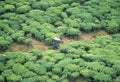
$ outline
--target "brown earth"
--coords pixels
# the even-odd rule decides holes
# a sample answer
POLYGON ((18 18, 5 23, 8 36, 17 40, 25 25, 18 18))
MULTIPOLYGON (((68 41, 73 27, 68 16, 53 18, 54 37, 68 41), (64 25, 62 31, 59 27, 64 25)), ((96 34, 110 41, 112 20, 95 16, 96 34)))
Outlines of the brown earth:
POLYGON ((10 47, 8 51, 13 51, 20 52, 18 51, 24 52, 28 52, 34 49, 39 49, 43 51, 48 50, 50 48, 44 44, 44 42, 39 41, 33 38, 32 37, 32 41, 31 45, 27 46, 29 45, 20 44, 16 43, 13 43, 10 47))
MULTIPOLYGON (((15 43, 11 44, 10 48, 6 51, 13 51, 20 52, 18 51, 23 52, 28 52, 34 49, 39 49, 43 51, 44 51, 52 49, 52 46, 46 46, 44 43, 44 42, 39 41, 33 38, 32 37, 32 41, 31 45, 27 46, 27 45, 15 43)), ((110 37, 110 35, 106 32, 102 30, 98 31, 89 33, 82 32, 79 38, 75 39, 71 39, 67 37, 63 37, 62 39, 63 43, 60 43, 60 47, 61 46, 68 43, 75 41, 80 41, 89 42, 93 40, 97 37, 101 36, 105 36, 110 37)))

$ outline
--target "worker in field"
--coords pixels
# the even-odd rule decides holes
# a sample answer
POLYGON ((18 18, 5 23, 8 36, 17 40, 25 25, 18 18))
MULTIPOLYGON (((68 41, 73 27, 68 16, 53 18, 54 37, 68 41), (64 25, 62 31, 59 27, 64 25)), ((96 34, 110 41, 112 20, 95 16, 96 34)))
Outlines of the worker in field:
POLYGON ((53 39, 53 50, 57 50, 59 46, 59 43, 63 41, 59 38, 57 37, 56 37, 54 38, 53 39))

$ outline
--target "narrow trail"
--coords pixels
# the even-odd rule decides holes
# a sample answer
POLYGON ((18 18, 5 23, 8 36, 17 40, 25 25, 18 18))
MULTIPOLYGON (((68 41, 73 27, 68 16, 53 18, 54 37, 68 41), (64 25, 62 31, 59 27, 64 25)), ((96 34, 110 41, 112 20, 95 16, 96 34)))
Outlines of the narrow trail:
POLYGON ((81 36, 76 39, 72 39, 65 37, 62 38, 63 43, 59 45, 63 45, 74 41, 81 41, 88 42, 92 41, 98 37, 103 36, 109 37, 110 38, 111 37, 108 33, 103 30, 99 30, 101 31, 92 32, 88 33, 82 32, 82 34, 80 35, 81 36))
MULTIPOLYGON (((32 37, 32 41, 31 45, 28 46, 23 44, 13 43, 7 51, 11 51, 22 52, 28 52, 34 49, 39 49, 43 51, 49 50, 52 49, 52 46, 48 46, 43 43, 45 42, 41 42, 33 38, 32 37)), ((60 46, 70 43, 70 42, 79 41, 89 42, 93 40, 97 37, 101 36, 105 36, 110 37, 110 35, 106 32, 102 30, 96 32, 86 33, 82 32, 82 34, 80 35, 81 36, 76 39, 72 39, 65 37, 62 38, 63 43, 60 43, 60 46)))

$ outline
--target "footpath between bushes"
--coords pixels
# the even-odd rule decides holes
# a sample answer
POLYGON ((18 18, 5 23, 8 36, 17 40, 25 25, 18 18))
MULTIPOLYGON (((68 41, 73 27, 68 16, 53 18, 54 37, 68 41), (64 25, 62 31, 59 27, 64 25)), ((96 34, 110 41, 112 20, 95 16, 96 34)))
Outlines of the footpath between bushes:
MULTIPOLYGON (((44 42, 39 41, 33 38, 32 40, 32 44, 29 46, 21 44, 15 43, 13 43, 7 51, 5 51, 5 52, 10 51, 21 52, 28 52, 34 49, 39 49, 43 51, 49 50, 52 49, 52 46, 48 46, 44 44, 44 42)), ((60 46, 70 43, 70 42, 79 41, 89 42, 100 36, 105 36, 110 37, 110 35, 106 32, 102 30, 99 31, 88 33, 81 32, 83 33, 80 35, 81 36, 75 39, 71 39, 67 37, 64 36, 62 39, 63 43, 60 43, 60 46)), ((0 52, 0 53, 4 53, 4 52, 0 52)))

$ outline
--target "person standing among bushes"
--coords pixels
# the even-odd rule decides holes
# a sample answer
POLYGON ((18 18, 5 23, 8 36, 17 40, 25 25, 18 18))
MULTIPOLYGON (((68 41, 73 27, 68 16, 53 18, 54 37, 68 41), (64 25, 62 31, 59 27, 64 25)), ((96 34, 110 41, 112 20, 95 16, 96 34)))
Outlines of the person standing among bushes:
POLYGON ((57 50, 59 46, 59 44, 62 40, 60 38, 56 37, 54 38, 53 39, 53 50, 57 50))

